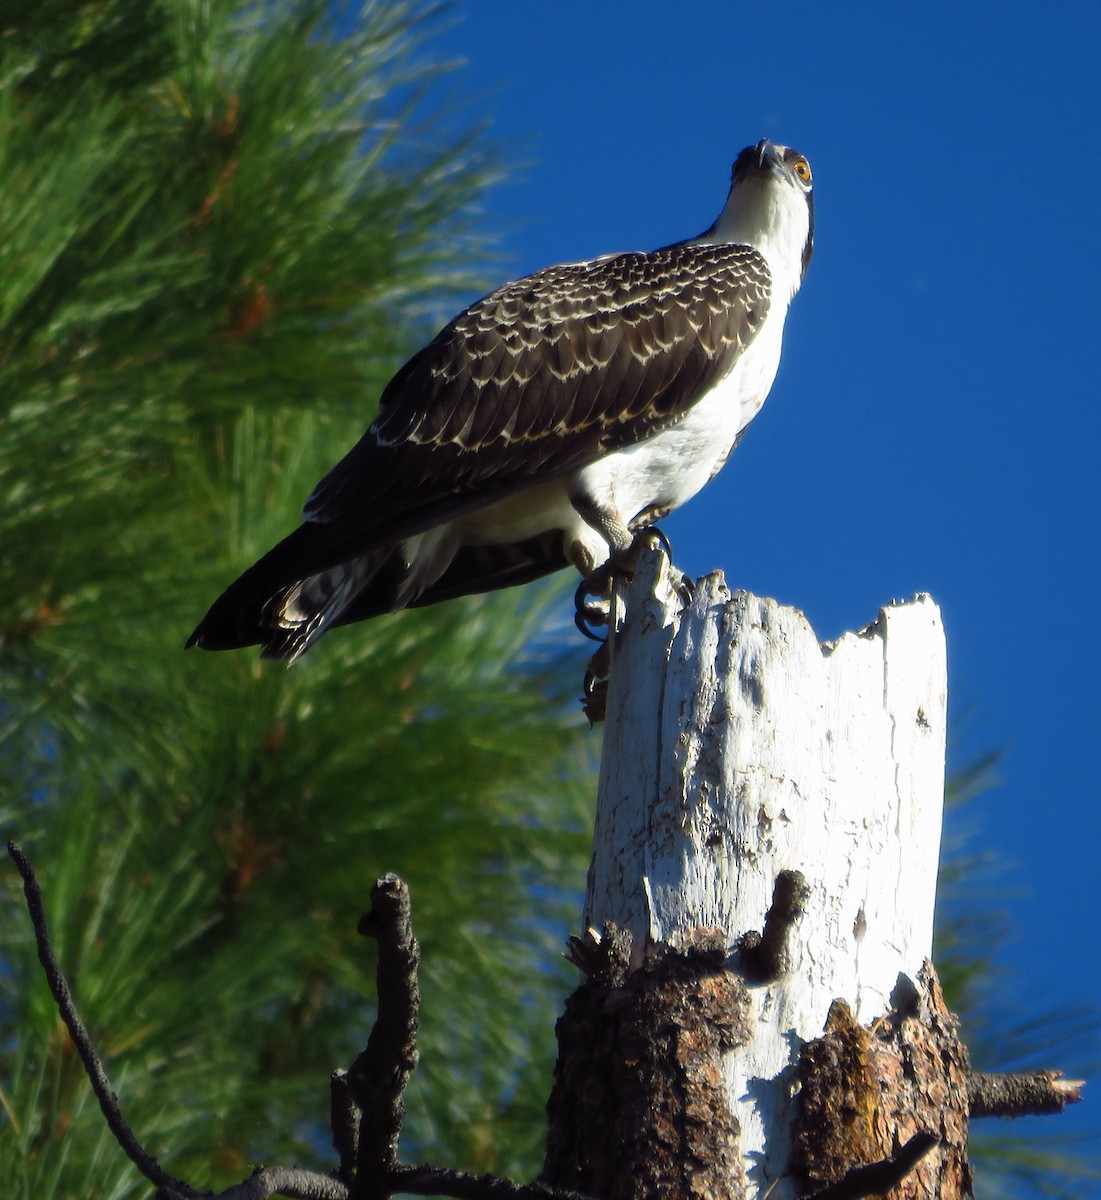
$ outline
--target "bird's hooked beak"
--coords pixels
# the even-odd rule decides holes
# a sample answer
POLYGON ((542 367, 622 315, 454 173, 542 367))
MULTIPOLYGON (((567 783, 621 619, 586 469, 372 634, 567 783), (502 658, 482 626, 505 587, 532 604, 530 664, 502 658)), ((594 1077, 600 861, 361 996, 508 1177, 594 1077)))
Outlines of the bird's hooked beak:
POLYGON ((781 156, 776 146, 768 139, 762 139, 755 147, 758 168, 762 169, 779 170, 783 165, 781 156))

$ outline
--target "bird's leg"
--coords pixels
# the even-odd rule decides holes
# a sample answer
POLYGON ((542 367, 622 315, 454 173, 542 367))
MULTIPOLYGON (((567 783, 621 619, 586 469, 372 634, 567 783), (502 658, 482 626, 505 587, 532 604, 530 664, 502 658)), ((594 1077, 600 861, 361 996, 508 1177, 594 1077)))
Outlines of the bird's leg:
POLYGON ((585 522, 598 533, 609 548, 608 560, 598 566, 590 547, 578 544, 572 557, 584 577, 575 593, 575 625, 585 636, 598 641, 604 640, 593 629, 608 625, 612 578, 616 572, 633 573, 635 556, 632 552, 635 540, 629 528, 613 505, 601 503, 593 497, 584 494, 571 496, 572 505, 585 522))
MULTIPOLYGON (((673 567, 671 546, 667 537, 656 525, 647 523, 632 530, 612 505, 599 502, 591 496, 575 495, 570 497, 574 508, 587 524, 598 533, 609 548, 607 560, 599 565, 595 565, 590 548, 578 542, 566 552, 584 576, 575 594, 575 624, 584 635, 595 640, 602 640, 594 630, 608 624, 613 579, 617 575, 633 576, 639 554, 650 535, 656 538, 670 563, 670 584, 686 604, 691 600, 693 582, 673 567)), ((647 511, 651 521, 668 510, 656 508, 647 511)))
POLYGON ((633 534, 628 545, 621 549, 613 550, 606 562, 585 574, 575 594, 575 623, 580 631, 594 640, 602 640, 592 629, 608 624, 612 583, 616 575, 633 576, 639 555, 651 537, 656 539, 669 561, 669 583, 684 604, 689 604, 694 593, 694 581, 687 575, 677 570, 672 561, 671 543, 662 530, 656 526, 645 526, 633 534))

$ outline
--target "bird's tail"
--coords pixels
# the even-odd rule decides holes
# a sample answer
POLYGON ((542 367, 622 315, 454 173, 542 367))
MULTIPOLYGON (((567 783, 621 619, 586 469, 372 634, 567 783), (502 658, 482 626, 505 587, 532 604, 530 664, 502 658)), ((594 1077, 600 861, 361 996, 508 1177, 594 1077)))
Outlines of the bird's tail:
POLYGON ((554 529, 515 544, 456 547, 444 530, 358 552, 347 558, 334 558, 348 543, 330 537, 327 528, 306 523, 246 571, 215 601, 186 644, 210 650, 224 650, 260 644, 263 657, 295 661, 329 628, 395 611, 528 582, 566 566, 561 530, 554 529))
POLYGON ((347 559, 330 555, 323 539, 327 531, 307 525, 301 527, 240 576, 213 604, 186 644, 216 651, 261 644, 263 656, 294 661, 356 600, 361 606, 368 600, 373 614, 399 607, 393 576, 401 576, 401 556, 395 546, 379 546, 347 559))
POLYGON ((293 663, 337 620, 360 594, 369 588, 393 552, 386 550, 372 553, 295 582, 272 595, 260 608, 261 626, 266 631, 261 656, 293 663))

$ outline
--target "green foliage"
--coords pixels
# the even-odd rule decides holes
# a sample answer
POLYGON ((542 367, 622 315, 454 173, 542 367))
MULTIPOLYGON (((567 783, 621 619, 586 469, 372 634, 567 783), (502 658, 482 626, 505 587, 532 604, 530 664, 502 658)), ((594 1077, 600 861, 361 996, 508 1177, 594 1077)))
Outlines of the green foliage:
MULTIPOLYGON (((1043 996, 1030 988, 1022 996, 1020 977, 998 965, 1013 938, 1005 910, 1008 870, 976 847, 982 838, 967 805, 997 785, 1000 754, 987 752, 951 771, 947 789, 948 814, 938 887, 934 958, 950 1009, 958 1016, 974 1070, 1001 1072, 1062 1068, 1070 1078, 1094 1075, 1097 1009, 1044 1008, 1043 996)), ((1090 1139, 1062 1135, 1059 1119, 1048 1116, 1004 1121, 985 1119, 972 1125, 969 1147, 976 1174, 975 1189, 979 1200, 1006 1200, 1039 1196, 1077 1200, 1086 1181, 1101 1179, 1101 1167, 1090 1139)))
MULTIPOLYGON (((553 593, 530 590, 375 622, 333 635, 293 671, 240 655, 183 654, 183 640, 218 590, 290 527, 312 484, 361 433, 381 385, 424 331, 409 314, 471 286, 462 269, 475 250, 461 217, 492 166, 471 139, 457 145, 409 122, 430 71, 417 58, 417 30, 430 15, 413 3, 371 4, 350 23, 321 1, 256 4, 209 0, 40 1, 5 7, 0 127, 0 775, 4 834, 20 838, 41 870, 58 950, 138 1134, 172 1171, 202 1186, 224 1184, 261 1159, 329 1164, 326 1076, 360 1049, 370 1025, 373 953, 353 932, 375 876, 393 869, 409 880, 425 954, 423 1064, 411 1095, 410 1146, 471 1167, 530 1168, 551 1064, 554 1014, 565 983, 554 966, 583 869, 594 741, 580 728, 552 649, 553 593)), ((6 1199, 146 1194, 108 1135, 40 980, 11 872, 4 872, 0 1010, 0 1190, 6 1199)))

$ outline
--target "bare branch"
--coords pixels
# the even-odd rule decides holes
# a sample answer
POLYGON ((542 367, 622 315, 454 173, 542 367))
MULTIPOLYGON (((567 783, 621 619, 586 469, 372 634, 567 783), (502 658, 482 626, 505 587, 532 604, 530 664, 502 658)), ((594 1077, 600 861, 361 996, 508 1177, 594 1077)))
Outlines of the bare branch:
POLYGON ((265 1167, 258 1170, 247 1180, 233 1186, 219 1194, 214 1200, 266 1200, 274 1196, 288 1197, 292 1200, 347 1200, 350 1191, 346 1184, 332 1177, 297 1168, 265 1167))
POLYGON ((400 1166, 390 1173, 389 1178, 393 1191, 416 1195, 436 1195, 452 1197, 456 1200, 591 1200, 586 1195, 571 1190, 552 1187, 539 1182, 520 1184, 504 1178, 486 1174, 479 1175, 446 1168, 400 1166))
MULTIPOLYGON (((523 1184, 491 1175, 477 1175, 448 1168, 400 1166, 380 1174, 374 1186, 387 1196, 399 1193, 453 1197, 457 1200, 591 1200, 582 1194, 537 1183, 523 1184)), ((204 1200, 268 1200, 275 1196, 289 1197, 293 1200, 348 1200, 352 1193, 349 1185, 335 1178, 295 1168, 264 1167, 259 1169, 248 1179, 204 1200)), ((179 1195, 168 1188, 157 1192, 157 1200, 179 1200, 179 1195)))
POLYGON ((804 1200, 861 1200, 866 1197, 884 1195, 899 1184, 916 1166, 919 1161, 941 1141, 936 1135, 925 1132, 918 1132, 892 1157, 875 1163, 854 1167, 838 1182, 801 1199, 804 1200))
POLYGON ((418 1060, 417 1039, 420 996, 418 980, 419 948, 412 930, 410 899, 407 885, 392 873, 378 880, 372 890, 372 909, 360 922, 357 931, 378 941, 377 993, 378 999, 376 1020, 365 1049, 353 1063, 346 1076, 350 1096, 360 1114, 356 1169, 360 1192, 377 1196, 390 1195, 383 1177, 397 1165, 397 1148, 404 1117, 404 1091, 418 1060))
POLYGON ((992 1116, 1011 1117, 1060 1113, 1070 1104, 1080 1102, 1085 1080, 1066 1080, 1059 1071, 1039 1071, 1031 1073, 992 1074, 973 1072, 968 1081, 969 1114, 971 1118, 992 1116))
POLYGON ((372 891, 373 910, 360 922, 359 931, 379 940, 378 1015, 367 1046, 347 1073, 335 1071, 331 1082, 331 1101, 334 1141, 342 1162, 337 1177, 294 1167, 260 1167, 247 1179, 217 1194, 202 1193, 164 1171, 141 1145, 123 1117, 98 1054, 83 1023, 51 945, 40 888, 29 860, 13 841, 7 850, 21 875, 40 960, 51 991, 113 1136, 133 1163, 156 1188, 157 1200, 267 1200, 278 1195, 295 1200, 350 1200, 351 1196, 380 1199, 399 1193, 450 1196, 462 1200, 587 1200, 578 1194, 538 1183, 522 1184, 490 1175, 475 1175, 447 1168, 403 1167, 397 1163, 397 1145, 404 1115, 404 1089, 417 1060, 419 950, 413 933, 407 885, 391 874, 379 880, 372 891))
POLYGON ((353 1094, 346 1071, 340 1070, 333 1072, 330 1078, 330 1121, 334 1147, 338 1153, 340 1165, 337 1177, 349 1183, 354 1176, 358 1155, 361 1112, 353 1094))
POLYGON ((8 841, 7 849, 22 878, 27 907, 34 931, 39 959, 59 1012, 81 1061, 110 1131, 123 1151, 144 1177, 159 1189, 190 1200, 198 1200, 200 1193, 165 1171, 140 1143, 122 1114, 117 1097, 111 1086, 99 1055, 79 1014, 70 988, 51 945, 41 890, 29 860, 15 841, 8 841))
MULTIPOLYGON (((335 1178, 298 1168, 264 1167, 257 1169, 249 1178, 217 1194, 204 1193, 201 1200, 267 1200, 275 1196, 287 1197, 291 1200, 347 1200, 350 1194, 348 1186, 335 1178)), ((170 1187, 157 1189, 156 1200, 183 1200, 184 1196, 195 1196, 193 1192, 181 1194, 170 1187)))

